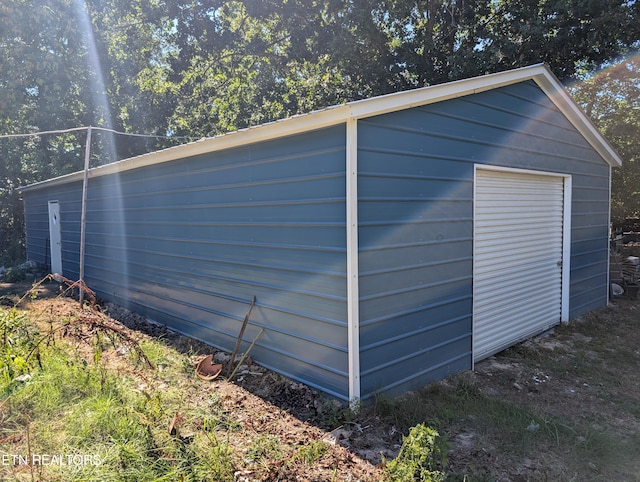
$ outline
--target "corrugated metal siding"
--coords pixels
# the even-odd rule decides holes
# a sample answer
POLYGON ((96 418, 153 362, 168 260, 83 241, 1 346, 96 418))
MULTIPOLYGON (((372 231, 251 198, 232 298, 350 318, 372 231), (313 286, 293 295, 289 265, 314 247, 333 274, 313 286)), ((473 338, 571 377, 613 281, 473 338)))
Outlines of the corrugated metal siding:
POLYGON ((49 231, 48 200, 60 200, 60 207, 62 261, 63 275, 69 278, 77 277, 79 255, 77 249, 79 245, 79 229, 80 211, 74 207, 71 211, 69 206, 80 205, 81 195, 81 185, 77 183, 53 188, 45 187, 36 191, 29 192, 24 194, 25 216, 25 225, 27 248, 27 258, 50 267, 51 257, 49 243, 49 231))
POLYGON ((541 176, 509 172, 497 172, 478 169, 476 179, 474 226, 474 256, 473 351, 475 361, 480 360, 513 344, 543 331, 560 322, 561 316, 564 186, 563 177, 541 176))
MULTIPOLYGON (((87 205, 86 282, 103 296, 124 304, 178 330, 229 350, 233 347, 252 295, 258 298, 244 339, 251 340, 260 327, 266 327, 252 354, 261 364, 347 400, 348 393, 346 302, 345 163, 345 126, 336 127, 230 150, 137 169, 90 180, 87 205)), ((47 220, 36 211, 47 198, 61 199, 65 275, 78 276, 80 185, 62 187, 58 192, 26 192, 30 255, 38 261, 47 220)))
POLYGON ((412 130, 416 112, 408 111, 406 116, 391 115, 359 122, 359 200, 360 326, 362 398, 366 400, 376 391, 398 392, 470 367, 471 330, 472 180, 465 171, 474 166, 447 159, 429 157, 427 151, 433 146, 422 143, 422 135, 412 130))
POLYGON ((575 317, 607 303, 606 281, 609 167, 533 82, 525 82, 494 90, 359 121, 359 146, 361 345, 362 392, 364 399, 379 390, 399 391, 418 386, 446 374, 471 367, 473 185, 474 163, 572 174, 573 183, 572 203, 570 317, 575 317))

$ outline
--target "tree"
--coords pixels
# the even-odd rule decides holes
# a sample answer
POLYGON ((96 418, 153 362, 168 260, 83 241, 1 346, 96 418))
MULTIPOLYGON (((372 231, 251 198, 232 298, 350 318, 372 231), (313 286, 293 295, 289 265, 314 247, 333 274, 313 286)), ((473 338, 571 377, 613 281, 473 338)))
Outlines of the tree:
POLYGON ((371 12, 380 30, 385 33, 394 63, 389 70, 404 79, 407 88, 433 84, 544 62, 548 63, 556 75, 563 80, 571 79, 581 67, 595 68, 636 44, 640 38, 640 5, 636 2, 622 2, 615 0, 499 0, 481 1, 459 0, 421 0, 402 2, 389 0, 377 2, 371 12))
POLYGON ((612 171, 612 221, 619 222, 628 217, 640 217, 640 56, 638 54, 607 64, 597 72, 585 72, 582 79, 571 87, 571 92, 576 101, 580 103, 599 129, 609 141, 623 160, 623 166, 612 171))
MULTIPOLYGON (((572 80, 640 46, 640 1, 604 0, 244 0, 2 0, 0 10, 0 134, 30 132, 91 125, 167 137, 153 140, 96 133, 92 147, 92 164, 105 163, 176 144, 179 136, 209 136, 357 99, 489 73, 546 61, 563 82, 572 80)), ((80 169, 84 155, 84 135, 68 134, 0 141, 0 231, 0 262, 21 256, 22 210, 15 187, 80 169)), ((622 123, 614 130, 612 120, 595 105, 590 109, 607 134, 623 143, 622 123)), ((607 102, 634 121, 635 111, 614 97, 607 102)), ((621 80, 607 88, 624 89, 621 80)), ((601 102, 608 96, 597 90, 601 102)), ((624 87, 631 96, 632 82, 624 87)))
MULTIPOLYGON (((84 58, 83 47, 69 0, 52 0, 42 2, 12 0, 0 3, 0 72, 0 88, 2 95, 0 102, 0 134, 54 130, 67 125, 75 126, 86 119, 84 101, 80 92, 89 81, 87 70, 79 62, 84 58)), ((78 167, 76 154, 77 140, 67 135, 0 140, 0 233, 0 263, 23 257, 22 227, 22 207, 16 190, 19 186, 53 176, 78 167)))
MULTIPOLYGON (((145 67, 158 49, 153 39, 158 28, 148 25, 146 29, 126 23, 137 19, 130 14, 138 8, 116 0, 109 3, 98 0, 6 0, 0 6, 0 134, 50 131, 91 125, 139 132, 151 126, 150 132, 167 133, 163 126, 171 109, 149 108, 158 99, 139 89, 137 84, 129 81, 129 76, 145 67)), ((17 189, 21 186, 79 170, 83 167, 85 136, 84 132, 0 140, 0 265, 24 258, 23 209, 17 189)), ((154 139, 126 138, 97 131, 92 142, 92 164, 101 164, 156 149, 160 144, 154 139)))
MULTIPOLYGON (((174 109, 169 118, 169 130, 181 134, 212 135, 375 94, 371 73, 375 67, 383 71, 384 63, 378 62, 380 56, 369 56, 362 54, 367 38, 356 38, 362 24, 355 25, 353 17, 356 7, 349 2, 270 1, 255 0, 249 2, 219 1, 190 3, 170 2, 161 9, 165 15, 155 21, 171 25, 156 63, 147 66, 138 76, 143 90, 175 99, 174 109), (363 70, 360 59, 371 58, 363 70)), ((385 82, 385 76, 378 72, 377 78, 385 82)), ((370 16, 368 30, 374 31, 370 16)))

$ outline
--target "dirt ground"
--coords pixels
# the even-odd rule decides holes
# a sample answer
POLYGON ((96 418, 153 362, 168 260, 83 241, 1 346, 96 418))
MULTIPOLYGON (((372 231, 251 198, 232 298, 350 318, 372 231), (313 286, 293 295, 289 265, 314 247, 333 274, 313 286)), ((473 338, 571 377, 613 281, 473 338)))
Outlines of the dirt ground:
MULTIPOLYGON (((621 411, 616 398, 640 403, 640 330, 625 327, 614 329, 619 318, 638 322, 637 301, 621 299, 599 312, 598 319, 605 325, 600 333, 589 317, 581 318, 477 364, 474 371, 463 376, 489 396, 536 408, 540 412, 560 420, 577 416, 597 420, 608 427, 613 427, 618 437, 632 439, 640 434, 640 409, 621 411), (583 378, 575 368, 580 363, 601 365, 602 379, 593 379, 587 369, 583 378), (608 362, 607 353, 615 351, 616 343, 631 354, 624 363, 608 362), (606 340, 601 343, 596 340, 598 333, 606 340)), ((247 446, 250 438, 257 434, 273 436, 293 446, 305 445, 312 441, 325 440, 331 449, 313 469, 301 464, 295 466, 295 473, 283 473, 284 465, 270 467, 274 475, 261 480, 332 480, 373 481, 382 479, 381 460, 394 458, 400 449, 403 434, 392 424, 382 419, 373 407, 365 407, 355 419, 337 425, 335 417, 340 409, 316 391, 268 371, 256 364, 250 363, 241 368, 231 381, 221 377, 208 383, 194 378, 185 384, 185 390, 191 390, 190 403, 206 403, 206 394, 214 390, 244 429, 230 435, 237 447, 247 446)), ((566 465, 566 452, 556 446, 538 449, 538 453, 523 457, 504 452, 483 434, 465 425, 464 420, 454 420, 443 424, 439 430, 449 443, 447 472, 456 475, 454 480, 526 481, 531 480, 640 480, 640 457, 622 472, 595 464, 580 473, 593 474, 593 478, 575 475, 574 468, 566 465), (637 476, 629 478, 635 467, 637 476)), ((119 323, 137 340, 147 336, 161 337, 180 351, 194 358, 212 352, 211 347, 180 335, 162 326, 148 323, 144 318, 107 302, 101 309, 119 323)), ((60 289, 54 284, 42 285, 38 299, 26 305, 32 310, 46 310, 64 317, 78 309, 78 304, 69 298, 54 298, 60 289)), ((0 284, 0 302, 6 306, 16 299, 15 293, 28 290, 31 286, 0 284)), ((251 470, 237 473, 238 480, 253 480, 251 470)), ((216 353, 216 359, 224 364, 229 354, 216 353)), ((446 379, 440 385, 446 387, 456 382, 446 379)), ((113 356, 114 363, 119 363, 117 356, 113 356)))

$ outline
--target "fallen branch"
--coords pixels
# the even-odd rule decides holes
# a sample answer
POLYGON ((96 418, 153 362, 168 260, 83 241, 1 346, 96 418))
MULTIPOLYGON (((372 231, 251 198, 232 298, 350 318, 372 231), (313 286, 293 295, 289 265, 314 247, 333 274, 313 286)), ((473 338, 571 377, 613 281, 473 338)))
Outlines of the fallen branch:
MULTIPOLYGON (((53 280, 66 284, 67 288, 61 295, 65 295, 71 290, 77 288, 86 294, 91 304, 91 310, 86 310, 81 307, 80 312, 75 320, 66 322, 55 328, 51 327, 49 331, 37 341, 28 354, 25 360, 29 360, 35 353, 39 363, 39 347, 45 341, 53 339, 56 333, 62 333, 64 337, 70 335, 70 328, 80 328, 85 327, 95 333, 102 332, 108 335, 114 335, 136 353, 150 368, 155 369, 154 365, 148 358, 137 341, 127 333, 124 329, 98 310, 95 292, 88 287, 82 280, 72 281, 59 274, 49 274, 38 282, 33 284, 31 289, 24 294, 14 305, 15 308, 28 297, 35 298, 37 294, 37 288, 47 281, 53 280)), ((75 336, 79 339, 86 342, 76 331, 75 336)))
POLYGON ((244 335, 245 330, 249 320, 251 312, 254 306, 256 299, 254 295, 244 319, 235 345, 229 362, 229 366, 233 365, 236 356, 244 335))
POLYGON ((57 273, 50 276, 55 280, 61 282, 67 285, 68 287, 66 291, 72 290, 77 287, 79 291, 86 295, 90 301, 91 306, 94 310, 97 302, 95 293, 85 284, 84 280, 72 281, 57 273))
POLYGON ((6 399, 1 402, 3 403, 0 403, 0 412, 1 412, 4 406, 8 401, 10 399, 11 395, 8 395, 6 399))

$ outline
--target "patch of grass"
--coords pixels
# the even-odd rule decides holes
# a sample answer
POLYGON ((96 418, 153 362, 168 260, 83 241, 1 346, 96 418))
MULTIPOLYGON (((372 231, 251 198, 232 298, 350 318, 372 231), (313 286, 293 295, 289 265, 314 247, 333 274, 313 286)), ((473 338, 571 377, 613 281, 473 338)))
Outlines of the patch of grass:
MULTIPOLYGON (((19 310, 0 310, 0 453, 88 455, 101 463, 30 467, 0 466, 0 480, 151 480, 233 480, 239 473, 262 480, 294 480, 301 470, 307 474, 330 466, 336 481, 342 475, 329 458, 334 448, 314 436, 293 443, 292 438, 262 434, 246 410, 243 401, 229 400, 229 393, 197 380, 190 359, 161 340, 146 340, 137 344, 129 331, 123 343, 116 325, 94 337, 94 330, 80 329, 74 318, 40 323, 41 334, 19 310), (46 335, 54 327, 66 326, 69 336, 59 329, 55 338, 46 335), (168 426, 172 419, 179 420, 173 433, 168 426)), ((476 482, 495 480, 494 472, 550 480, 637 480, 640 437, 633 429, 640 413, 635 386, 640 386, 640 336, 634 311, 608 309, 557 328, 554 343, 523 343, 499 355, 492 371, 461 374, 399 398, 379 396, 358 415, 335 402, 315 400, 319 414, 316 425, 334 427, 351 421, 365 435, 382 421, 386 431, 371 431, 390 444, 399 443, 397 431, 404 434, 401 456, 387 464, 386 480, 431 480, 429 472, 445 470, 443 456, 450 448, 466 450, 445 480, 476 482), (559 392, 557 408, 564 402, 576 404, 575 416, 566 409, 554 410, 552 389, 559 392), (442 435, 419 431, 416 427, 430 428, 442 435), (548 460, 556 472, 546 472, 548 460), (495 463, 503 464, 492 472, 495 463)))
MULTIPOLYGON (((407 425, 417 425, 424 423, 437 427, 442 427, 442 431, 463 427, 470 429, 484 440, 488 440, 500 451, 522 457, 543 447, 563 447, 576 445, 578 429, 547 416, 530 407, 487 395, 473 382, 467 373, 453 379, 453 383, 445 384, 436 384, 401 399, 392 400, 378 399, 376 407, 378 415, 391 421, 406 432, 407 425)), ((605 455, 604 448, 599 452, 589 449, 590 457, 595 458, 605 455)), ((478 474, 471 480, 483 480, 483 474, 478 474)))
POLYGON ((27 375, 37 358, 37 356, 30 360, 29 355, 34 348, 38 332, 29 321, 25 314, 14 308, 10 309, 0 309, 0 389, 7 390, 12 383, 14 379, 23 375, 27 375))
POLYGON ((503 352, 504 356, 515 359, 519 360, 534 361, 538 362, 540 361, 544 361, 544 357, 540 353, 539 351, 530 348, 528 345, 521 343, 508 348, 503 352))
POLYGON ((319 426, 330 429, 352 422, 357 418, 357 414, 361 408, 359 403, 355 403, 351 406, 344 406, 338 401, 328 398, 319 397, 317 401, 317 415, 314 419, 314 422, 319 426))
POLYGON ((190 418, 191 416, 192 426, 196 426, 205 432, 209 432, 217 430, 223 430, 227 432, 240 432, 243 428, 241 423, 233 417, 233 414, 228 412, 223 408, 216 394, 214 394, 208 398, 206 407, 194 407, 189 410, 190 418))
MULTIPOLYGON (((436 423, 432 419, 437 411, 435 410, 433 405, 423 403, 423 398, 426 394, 427 390, 432 391, 435 387, 431 387, 406 396, 391 398, 383 394, 377 394, 374 400, 374 404, 373 409, 377 416, 386 422, 392 425, 401 432, 407 432, 413 426, 419 423, 428 421, 436 423)), ((437 413, 443 418, 447 418, 445 409, 437 413)))
MULTIPOLYGON (((149 360, 158 370, 160 372, 170 371, 174 369, 177 364, 184 365, 186 360, 185 357, 177 357, 174 351, 165 345, 162 340, 153 340, 145 339, 140 342, 139 346, 149 360)), ((138 363, 141 361, 136 352, 130 352, 130 358, 134 363, 138 363)), ((191 371, 194 369, 191 365, 191 371)))
POLYGON ((278 461, 283 459, 284 455, 279 439, 273 436, 267 435, 258 435, 253 441, 252 445, 246 451, 245 455, 249 462, 260 463, 272 460, 278 461))
MULTIPOLYGON (((638 454, 640 450, 640 436, 621 436, 621 428, 609 425, 609 418, 594 415, 590 417, 579 416, 559 418, 546 412, 544 407, 520 400, 491 395, 482 390, 473 373, 465 373, 404 396, 393 399, 382 396, 376 398, 373 409, 379 417, 406 433, 413 427, 422 423, 437 428, 440 433, 467 431, 475 434, 477 446, 488 446, 497 453, 504 454, 514 460, 522 460, 549 451, 560 454, 567 474, 577 474, 575 480, 579 480, 588 474, 603 471, 602 481, 612 475, 627 480, 630 473, 637 473, 638 454)), ((510 350, 504 354, 506 359, 516 359, 525 372, 561 373, 568 378, 588 381, 587 390, 610 397, 605 403, 616 405, 618 411, 637 417, 639 413, 633 391, 628 393, 622 388, 630 383, 629 379, 622 380, 615 374, 624 373, 623 364, 633 360, 628 349, 624 348, 615 355, 599 364, 579 350, 570 356, 550 351, 545 358, 539 354, 529 357, 526 353, 537 351, 523 348, 510 350)), ((488 475, 471 467, 466 474, 449 474, 446 480, 483 481, 493 479, 488 475)), ((591 348, 605 352, 612 347, 605 342, 591 348)))
MULTIPOLYGON (((59 341, 40 345, 40 364, 30 364, 19 370, 15 362, 11 372, 5 369, 0 390, 2 425, 0 429, 0 451, 25 456, 59 454, 64 463, 32 466, 33 477, 43 480, 109 480, 128 481, 151 480, 234 480, 235 458, 227 443, 219 441, 213 431, 199 430, 191 437, 182 437, 168 432, 167 421, 182 408, 188 424, 203 424, 202 413, 190 408, 176 390, 139 389, 135 380, 122 373, 108 371, 97 356, 91 363, 75 355, 73 347, 59 341), (15 375, 26 371, 29 377, 17 381, 15 375), (87 458, 91 463, 72 463, 81 456, 87 458)), ((13 360, 20 356, 26 359, 33 346, 31 333, 26 339, 30 342, 18 343, 17 332, 12 332, 12 342, 1 345, 3 354, 13 360)), ((0 468, 0 479, 13 478, 26 466, 6 465, 0 468)), ((3 313, 3 319, 26 324, 26 319, 3 313)), ((153 356, 158 359, 168 354, 159 347, 153 356)), ((93 346, 97 351, 104 348, 93 346)))
POLYGON ((296 451, 293 458, 294 461, 300 461, 308 465, 312 465, 312 464, 320 459, 328 452, 328 448, 326 443, 322 441, 313 441, 307 445, 299 447, 296 451))

